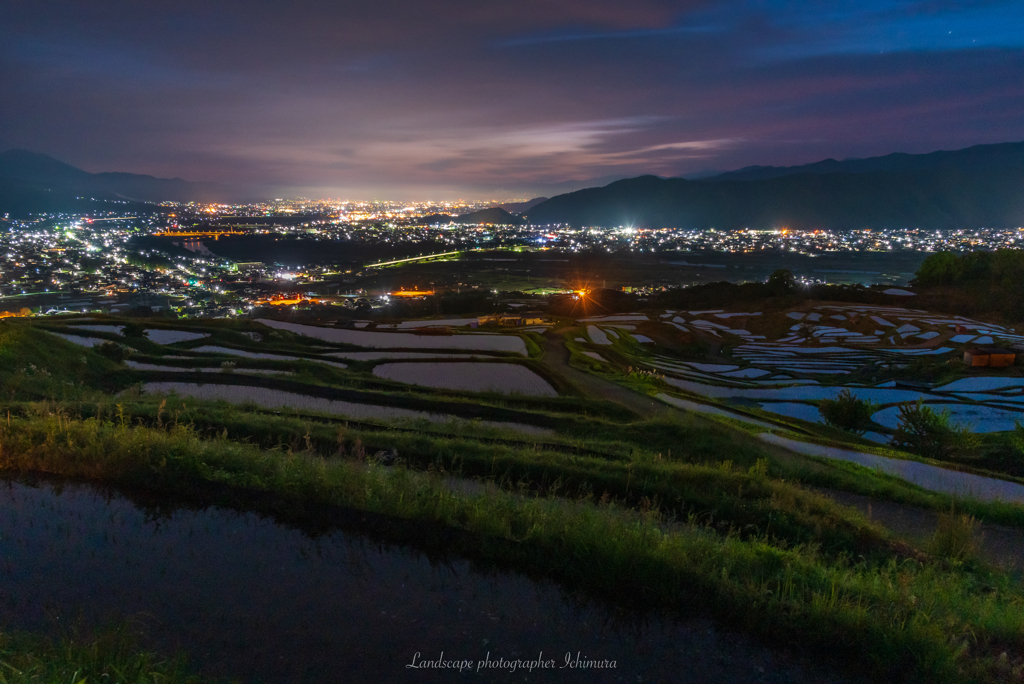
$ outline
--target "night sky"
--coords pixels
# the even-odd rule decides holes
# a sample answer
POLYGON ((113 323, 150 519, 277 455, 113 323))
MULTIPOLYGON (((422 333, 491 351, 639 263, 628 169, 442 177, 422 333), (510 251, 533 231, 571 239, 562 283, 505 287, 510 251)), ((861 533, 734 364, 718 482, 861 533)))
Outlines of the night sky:
POLYGON ((0 9, 0 150, 18 147, 46 153, 90 171, 127 171, 195 180, 267 186, 322 196, 411 198, 515 195, 567 180, 648 173, 673 176, 757 164, 798 164, 816 160, 962 148, 974 144, 1024 140, 1024 4, 1020 0, 924 1, 718 2, 651 0, 402 0, 287 2, 263 0, 119 0, 75 1, 5 0, 0 9))

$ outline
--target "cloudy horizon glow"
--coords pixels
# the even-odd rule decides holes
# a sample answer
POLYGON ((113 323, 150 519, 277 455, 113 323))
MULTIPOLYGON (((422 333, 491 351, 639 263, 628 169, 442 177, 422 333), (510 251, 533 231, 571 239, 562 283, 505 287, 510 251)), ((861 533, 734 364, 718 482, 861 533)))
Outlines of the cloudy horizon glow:
POLYGON ((1011 0, 774 2, 563 0, 412 2, 405 0, 279 3, 268 0, 183 1, 159 6, 122 0, 100 3, 11 1, 0 13, 0 85, 6 97, 0 112, 0 149, 16 147, 43 152, 90 171, 123 171, 321 195, 423 198, 522 196, 568 180, 645 174, 680 175, 760 164, 782 165, 901 152, 915 153, 1024 139, 1024 8, 1011 0))

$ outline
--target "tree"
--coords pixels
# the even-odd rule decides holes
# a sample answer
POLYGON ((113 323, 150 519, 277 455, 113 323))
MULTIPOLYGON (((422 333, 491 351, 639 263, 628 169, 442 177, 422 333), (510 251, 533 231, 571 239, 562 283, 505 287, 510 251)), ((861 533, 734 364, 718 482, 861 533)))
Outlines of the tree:
POLYGON ((834 399, 820 401, 819 406, 820 413, 828 425, 859 435, 867 431, 872 425, 871 417, 878 408, 875 404, 858 398, 847 389, 843 389, 834 399))
POLYGON ((937 411, 919 400, 917 404, 900 406, 899 422, 892 439, 892 445, 928 457, 940 459, 969 459, 978 457, 977 451, 980 444, 978 436, 972 432, 968 426, 953 424, 949 410, 937 411))
POLYGON ((791 293, 796 288, 796 282, 792 272, 787 269, 779 269, 772 273, 769 277, 766 283, 769 292, 773 295, 783 295, 791 293))
POLYGON ((914 285, 922 286, 951 285, 957 280, 958 264, 958 259, 955 254, 947 251, 940 251, 929 256, 925 259, 920 268, 915 274, 914 285))

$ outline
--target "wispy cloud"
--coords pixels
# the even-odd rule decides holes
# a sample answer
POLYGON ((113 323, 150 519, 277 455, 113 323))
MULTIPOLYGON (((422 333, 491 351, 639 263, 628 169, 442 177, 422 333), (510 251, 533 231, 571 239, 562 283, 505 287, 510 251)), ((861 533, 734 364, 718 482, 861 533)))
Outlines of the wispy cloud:
POLYGON ((711 34, 726 30, 724 25, 683 25, 658 28, 637 29, 614 31, 572 31, 527 35, 499 40, 492 43, 498 47, 511 47, 553 43, 608 40, 641 39, 678 36, 689 34, 711 34))

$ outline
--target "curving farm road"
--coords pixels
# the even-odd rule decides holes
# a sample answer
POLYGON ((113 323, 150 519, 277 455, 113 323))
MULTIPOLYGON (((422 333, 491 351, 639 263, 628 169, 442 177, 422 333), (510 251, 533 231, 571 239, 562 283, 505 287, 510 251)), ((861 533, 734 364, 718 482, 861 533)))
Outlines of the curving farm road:
POLYGON ((570 353, 566 347, 562 337, 549 333, 544 336, 544 353, 540 360, 541 364, 552 373, 566 378, 586 395, 618 403, 640 417, 648 417, 656 415, 677 415, 677 410, 655 399, 594 375, 575 369, 569 365, 570 353))

